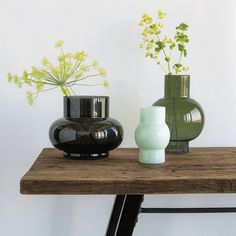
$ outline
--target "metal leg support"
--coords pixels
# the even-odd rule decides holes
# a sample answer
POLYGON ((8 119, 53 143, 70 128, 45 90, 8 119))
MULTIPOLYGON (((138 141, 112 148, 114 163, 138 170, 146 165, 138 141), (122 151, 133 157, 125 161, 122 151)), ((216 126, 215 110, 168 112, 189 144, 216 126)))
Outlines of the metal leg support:
POLYGON ((143 195, 117 195, 116 198, 108 227, 106 234, 106 236, 131 236, 133 232, 135 225, 137 221, 138 214, 139 214, 141 210, 141 206, 143 199, 143 195))

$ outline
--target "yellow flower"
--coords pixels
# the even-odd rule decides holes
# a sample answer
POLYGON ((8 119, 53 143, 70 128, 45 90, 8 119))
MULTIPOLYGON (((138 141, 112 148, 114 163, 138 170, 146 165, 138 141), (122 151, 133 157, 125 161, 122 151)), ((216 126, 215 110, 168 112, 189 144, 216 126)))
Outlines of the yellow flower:
POLYGON ((153 44, 152 43, 148 43, 146 49, 147 50, 149 50, 153 48, 153 44))
POLYGON ((78 79, 82 77, 84 73, 83 71, 79 71, 75 73, 74 76, 77 80, 78 79))
POLYGON ((92 62, 92 65, 94 68, 98 68, 99 65, 98 60, 97 62, 96 60, 92 62))
POLYGON ((105 69, 103 68, 99 68, 98 71, 101 77, 105 78, 107 74, 105 69))
POLYGON ((58 61, 62 63, 63 62, 64 62, 66 58, 64 54, 62 54, 58 56, 58 61))
POLYGON ((107 90, 109 87, 109 81, 108 80, 104 80, 103 83, 104 86, 107 90))
POLYGON ((69 52, 70 53, 65 53, 65 57, 70 59, 71 57, 72 59, 73 54, 69 52))
POLYGON ((88 56, 88 54, 84 51, 78 51, 80 52, 76 52, 74 55, 74 59, 78 61, 84 61, 88 56))
POLYGON ((32 85, 30 80, 29 79, 29 75, 26 69, 25 71, 24 69, 22 77, 26 85, 31 86, 32 85))
POLYGON ((167 14, 168 13, 161 11, 163 10, 158 10, 157 14, 159 19, 163 19, 167 14))
POLYGON ((18 75, 14 75, 13 77, 13 81, 17 86, 20 81, 19 76, 18 75))
POLYGON ((151 56, 151 52, 149 51, 147 51, 145 55, 145 57, 150 57, 151 56))
POLYGON ((49 59, 48 61, 47 57, 43 57, 41 60, 41 64, 44 66, 47 66, 49 63, 49 59))
POLYGON ((62 40, 57 40, 59 41, 55 42, 54 46, 56 47, 54 48, 58 48, 62 47, 63 43, 64 45, 64 41, 62 40))
POLYGON ((149 24, 151 24, 153 19, 151 18, 153 17, 148 16, 145 12, 145 15, 144 13, 140 22, 139 21, 139 26, 143 26, 149 24))
POLYGON ((43 89, 44 85, 42 81, 36 81, 35 84, 35 88, 37 91, 41 91, 43 89))
POLYGON ((176 43, 171 39, 166 36, 163 38, 163 40, 164 42, 168 44, 169 44, 170 49, 173 49, 176 45, 176 43))
POLYGON ((28 102, 32 107, 34 100, 33 102, 34 98, 33 100, 33 94, 29 91, 28 90, 26 94, 28 102))
POLYGON ((22 82, 19 81, 17 85, 19 87, 17 88, 22 88, 22 82))
POLYGON ((81 64, 79 68, 80 71, 84 73, 90 72, 89 71, 89 66, 88 66, 85 64, 81 64))
MULTIPOLYGON (((99 67, 99 63, 97 61, 93 61, 90 65, 86 63, 87 53, 84 51, 79 51, 75 53, 65 52, 62 49, 63 44, 63 40, 60 40, 55 43, 55 47, 60 49, 61 53, 57 58, 58 62, 54 64, 45 57, 41 58, 41 65, 37 67, 33 65, 29 71, 25 70, 22 73, 20 77, 16 74, 7 73, 8 81, 13 83, 20 88, 25 85, 30 86, 33 92, 27 90, 26 96, 29 104, 32 106, 38 95, 43 91, 50 90, 56 87, 60 88, 64 96, 69 96, 73 91, 71 86, 75 86, 79 85, 83 86, 85 84, 78 84, 79 80, 87 79, 89 77, 98 77, 100 76, 104 78, 106 77, 106 73, 105 69, 99 67), (93 74, 87 73, 91 70, 96 71, 93 74)), ((109 87, 109 81, 104 79, 100 79, 100 83, 94 84, 96 86, 104 85, 105 89, 109 87)))
POLYGON ((8 82, 12 82, 13 77, 11 73, 8 73, 8 82))

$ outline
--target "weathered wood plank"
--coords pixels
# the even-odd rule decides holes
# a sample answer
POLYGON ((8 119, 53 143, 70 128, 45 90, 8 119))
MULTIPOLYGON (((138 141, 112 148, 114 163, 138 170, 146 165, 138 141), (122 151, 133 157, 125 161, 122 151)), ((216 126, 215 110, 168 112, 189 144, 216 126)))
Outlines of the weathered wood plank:
POLYGON ((60 151, 53 148, 47 148, 43 150, 31 168, 22 179, 20 185, 20 190, 22 194, 148 194, 171 193, 231 193, 236 192, 236 148, 192 148, 188 154, 179 156, 171 155, 166 155, 166 163, 159 165, 146 165, 138 163, 137 157, 138 149, 129 148, 117 149, 113 151, 108 159, 88 161, 74 160, 65 159, 60 151))

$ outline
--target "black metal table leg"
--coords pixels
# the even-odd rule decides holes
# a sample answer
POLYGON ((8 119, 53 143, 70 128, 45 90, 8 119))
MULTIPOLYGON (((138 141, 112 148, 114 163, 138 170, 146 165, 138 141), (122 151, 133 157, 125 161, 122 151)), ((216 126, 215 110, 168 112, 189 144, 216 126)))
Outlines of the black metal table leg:
POLYGON ((120 219, 120 215, 121 215, 124 204, 124 203, 126 196, 127 195, 117 195, 114 204, 113 209, 111 215, 110 220, 106 234, 106 236, 114 236, 117 230, 117 227, 120 219))
POLYGON ((132 236, 132 235, 139 213, 236 213, 236 207, 202 208, 142 208, 141 206, 144 196, 142 195, 117 195, 115 201, 108 228, 105 236, 132 236))
POLYGON ((117 195, 115 201, 113 209, 108 227, 106 234, 106 236, 131 236, 133 232, 137 219, 138 215, 140 212, 141 206, 143 199, 143 195, 117 195))

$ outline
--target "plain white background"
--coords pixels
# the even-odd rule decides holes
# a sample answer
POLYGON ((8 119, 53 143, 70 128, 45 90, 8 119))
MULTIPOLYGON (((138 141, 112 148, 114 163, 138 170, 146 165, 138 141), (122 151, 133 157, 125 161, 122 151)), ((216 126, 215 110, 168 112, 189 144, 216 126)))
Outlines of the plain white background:
MULTIPOLYGON (((47 0, 7 0, 0 0, 0 111, 0 145, 1 149, 0 162, 0 236, 104 236, 113 202, 113 196, 23 196, 19 194, 19 180, 35 159, 42 148, 50 146, 48 138, 48 128, 53 121, 62 116, 62 95, 57 91, 43 94, 37 101, 34 107, 30 107, 26 102, 24 89, 20 90, 7 82, 7 75, 9 71, 18 73, 32 65, 37 65, 44 54, 54 58, 57 54, 53 47, 55 40, 64 39, 68 51, 85 50, 89 53, 91 60, 97 59, 107 70, 111 88, 107 91, 102 88, 79 89, 78 94, 105 94, 111 97, 111 115, 121 121, 126 132, 122 147, 134 147, 134 130, 138 122, 140 106, 150 105, 163 95, 163 73, 152 61, 144 58, 144 52, 139 49, 141 37, 138 22, 144 12, 155 14, 155 10, 160 8, 168 12, 166 22, 168 31, 172 33, 177 23, 186 22, 191 26, 189 32, 191 40, 187 62, 190 67, 191 81, 191 97, 197 100, 204 108, 206 119, 204 130, 196 140, 191 142, 191 146, 236 146, 235 118, 236 114, 236 81, 235 76, 236 58, 235 54, 236 48, 235 8, 236 4, 234 0, 180 0, 176 1, 166 0, 103 0, 95 1, 69 0, 65 1, 47 0)), ((140 215, 138 224, 134 231, 134 236, 200 236, 232 236, 236 234, 236 214, 224 214, 178 215, 174 214, 162 215, 140 215)), ((198 207, 211 206, 235 206, 236 195, 232 194, 225 195, 177 195, 147 196, 143 205, 150 206, 198 207)))

